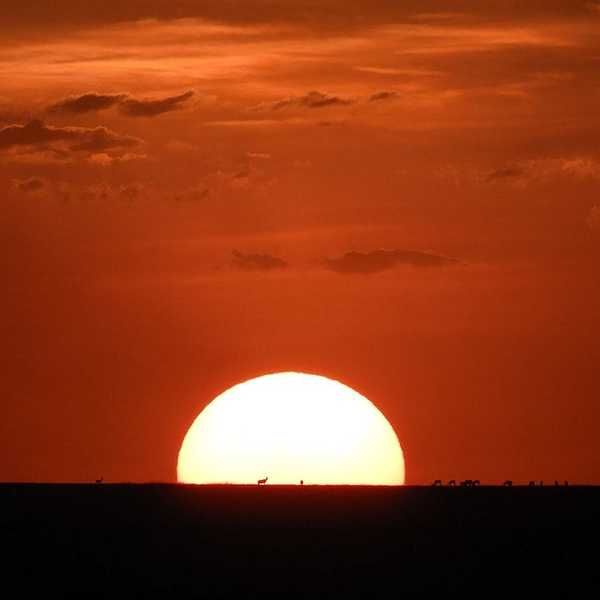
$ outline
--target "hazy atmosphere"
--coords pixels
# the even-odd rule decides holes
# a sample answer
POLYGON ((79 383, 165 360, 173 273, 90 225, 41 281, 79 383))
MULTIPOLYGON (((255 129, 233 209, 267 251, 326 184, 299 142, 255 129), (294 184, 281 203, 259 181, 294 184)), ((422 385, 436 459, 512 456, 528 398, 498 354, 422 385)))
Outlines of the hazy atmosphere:
POLYGON ((600 483, 600 341, 600 3, 575 0, 529 1, 266 0, 228 1, 57 0, 53 2, 3 0, 0 18, 0 230, 3 293, 0 298, 3 418, 0 424, 0 480, 9 481, 176 481, 177 455, 187 428, 210 399, 241 380, 276 371, 303 371, 338 379, 370 399, 389 419, 404 448, 407 484, 466 477, 494 483, 508 479, 600 483))

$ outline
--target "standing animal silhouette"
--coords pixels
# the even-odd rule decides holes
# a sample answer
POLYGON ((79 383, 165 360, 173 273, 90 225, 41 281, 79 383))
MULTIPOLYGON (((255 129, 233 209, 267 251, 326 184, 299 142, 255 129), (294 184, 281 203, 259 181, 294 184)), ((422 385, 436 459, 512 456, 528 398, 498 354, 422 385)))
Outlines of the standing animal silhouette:
POLYGON ((265 479, 259 479, 257 482, 258 485, 265 485, 268 479, 268 477, 263 478, 265 479))

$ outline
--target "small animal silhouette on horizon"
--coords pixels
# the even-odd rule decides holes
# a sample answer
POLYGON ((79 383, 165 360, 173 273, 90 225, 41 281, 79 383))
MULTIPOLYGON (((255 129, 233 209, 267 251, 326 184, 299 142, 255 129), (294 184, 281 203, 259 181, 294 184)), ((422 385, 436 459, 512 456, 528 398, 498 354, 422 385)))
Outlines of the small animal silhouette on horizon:
POLYGON ((95 480, 96 484, 104 483, 102 482, 104 481, 102 476, 98 479, 95 480))
POLYGON ((268 477, 263 478, 265 479, 259 479, 257 482, 258 485, 265 485, 268 479, 268 477))

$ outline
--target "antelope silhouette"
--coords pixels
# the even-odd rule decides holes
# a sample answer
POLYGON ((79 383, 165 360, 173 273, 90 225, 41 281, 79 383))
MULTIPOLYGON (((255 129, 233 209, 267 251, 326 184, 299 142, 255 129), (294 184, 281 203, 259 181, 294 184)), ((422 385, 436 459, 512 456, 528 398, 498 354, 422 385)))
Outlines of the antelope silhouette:
POLYGON ((104 483, 102 482, 104 481, 102 476, 101 475, 100 479, 96 479, 96 484, 104 483))
POLYGON ((442 481, 438 479, 439 480, 435 480, 432 484, 432 486, 437 487, 442 485, 442 481))
POLYGON ((448 486, 454 486, 456 485, 456 481, 455 480, 451 480, 449 481, 448 482, 448 486))
POLYGON ((510 480, 506 480, 503 485, 506 487, 511 487, 513 484, 514 483, 510 480))
POLYGON ((263 478, 265 479, 259 479, 257 482, 258 485, 265 485, 268 479, 268 477, 263 478))

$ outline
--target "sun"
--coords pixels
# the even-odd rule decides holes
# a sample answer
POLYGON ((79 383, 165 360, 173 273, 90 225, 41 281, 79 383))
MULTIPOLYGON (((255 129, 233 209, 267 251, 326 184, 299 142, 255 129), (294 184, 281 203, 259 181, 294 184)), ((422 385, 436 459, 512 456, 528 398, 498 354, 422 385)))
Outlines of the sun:
POLYGON ((403 452, 392 426, 372 402, 344 384, 321 376, 294 372, 268 374, 236 385, 215 398, 197 417, 187 432, 179 453, 177 469, 179 482, 200 484, 215 483, 256 484, 258 480, 268 478, 268 484, 311 484, 402 485, 406 477, 403 452))

